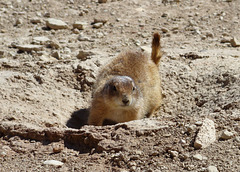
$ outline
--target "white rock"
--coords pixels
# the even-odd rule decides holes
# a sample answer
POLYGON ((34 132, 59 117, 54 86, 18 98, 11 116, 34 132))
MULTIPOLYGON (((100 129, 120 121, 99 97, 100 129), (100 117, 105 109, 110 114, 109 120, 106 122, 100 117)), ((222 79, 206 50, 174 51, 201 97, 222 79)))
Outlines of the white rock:
POLYGON ((93 28, 99 29, 100 28, 103 26, 103 23, 95 23, 94 25, 93 23, 93 28))
POLYGON ((235 135, 233 133, 228 131, 229 130, 224 130, 221 135, 220 138, 224 140, 232 139, 231 138, 235 135))
POLYGON ((198 121, 196 122, 195 123, 196 126, 201 126, 202 125, 202 121, 198 121))
POLYGON ((215 141, 216 139, 216 132, 215 128, 214 123, 213 121, 207 118, 203 121, 203 123, 197 135, 196 139, 194 143, 194 146, 196 149, 205 148, 215 141))
POLYGON ((48 165, 61 166, 63 165, 63 163, 59 161, 55 160, 47 160, 43 162, 44 165, 48 165))
POLYGON ((16 46, 19 50, 24 51, 30 52, 31 51, 39 51, 43 49, 43 46, 41 45, 35 45, 28 44, 24 45, 18 45, 16 46))
POLYGON ((193 158, 196 160, 200 160, 199 161, 203 160, 203 156, 199 154, 195 154, 194 156, 193 154, 193 158))
POLYGON ((140 46, 141 50, 149 54, 151 54, 152 48, 149 46, 141 46, 141 48, 140 46))
POLYGON ((218 171, 217 167, 213 166, 210 166, 207 168, 208 172, 218 172, 218 171))
POLYGON ((51 40, 50 39, 44 36, 40 36, 42 37, 34 37, 33 39, 33 43, 43 45, 47 42, 51 40))
POLYGON ((52 18, 50 18, 46 21, 46 25, 50 28, 53 29, 57 29, 55 30, 60 29, 67 29, 68 27, 66 23, 60 20, 52 18))

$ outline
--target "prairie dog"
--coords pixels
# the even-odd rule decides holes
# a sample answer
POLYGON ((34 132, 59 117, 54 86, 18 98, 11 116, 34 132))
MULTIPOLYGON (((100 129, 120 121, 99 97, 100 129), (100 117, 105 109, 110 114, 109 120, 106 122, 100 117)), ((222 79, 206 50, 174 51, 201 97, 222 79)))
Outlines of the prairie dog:
POLYGON ((152 45, 152 51, 151 58, 146 55, 145 53, 133 51, 127 51, 119 55, 115 58, 107 65, 103 67, 100 71, 93 89, 93 98, 88 121, 88 125, 93 125, 102 126, 104 120, 109 120, 114 121, 117 123, 140 119, 145 116, 150 117, 156 109, 160 106, 162 98, 159 70, 159 63, 162 56, 160 41, 160 35, 156 32, 153 36, 152 45))

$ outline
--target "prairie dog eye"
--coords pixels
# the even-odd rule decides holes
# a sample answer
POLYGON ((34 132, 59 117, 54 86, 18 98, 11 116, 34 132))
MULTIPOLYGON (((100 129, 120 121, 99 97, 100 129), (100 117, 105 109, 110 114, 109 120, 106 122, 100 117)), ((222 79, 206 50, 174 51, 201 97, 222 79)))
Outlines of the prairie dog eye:
POLYGON ((134 92, 136 88, 134 85, 132 89, 134 92))
POLYGON ((114 86, 112 87, 113 91, 117 91, 117 90, 116 86, 114 86))

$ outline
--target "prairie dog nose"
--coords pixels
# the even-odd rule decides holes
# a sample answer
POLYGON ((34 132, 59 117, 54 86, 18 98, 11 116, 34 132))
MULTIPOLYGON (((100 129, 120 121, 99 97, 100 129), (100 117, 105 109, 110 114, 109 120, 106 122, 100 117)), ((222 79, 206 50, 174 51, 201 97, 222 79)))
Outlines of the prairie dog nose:
POLYGON ((129 100, 125 99, 123 99, 122 101, 126 106, 129 102, 129 100))
POLYGON ((122 100, 123 104, 125 105, 129 105, 129 98, 128 100, 127 96, 124 96, 122 100))

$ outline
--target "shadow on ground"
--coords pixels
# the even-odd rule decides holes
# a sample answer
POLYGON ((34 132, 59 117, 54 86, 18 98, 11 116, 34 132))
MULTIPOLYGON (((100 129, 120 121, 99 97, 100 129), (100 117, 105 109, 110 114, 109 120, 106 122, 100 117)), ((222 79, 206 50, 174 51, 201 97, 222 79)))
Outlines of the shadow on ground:
POLYGON ((81 109, 76 111, 72 113, 71 118, 67 121, 66 126, 70 128, 79 129, 83 126, 86 125, 87 125, 88 115, 89 117, 89 107, 88 109, 84 108, 85 109, 81 109))

